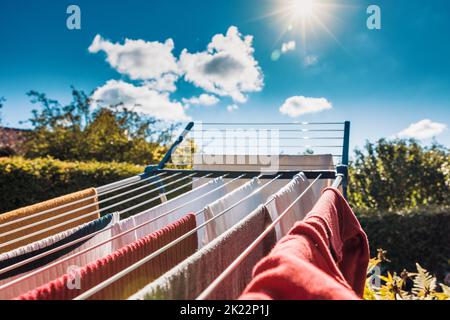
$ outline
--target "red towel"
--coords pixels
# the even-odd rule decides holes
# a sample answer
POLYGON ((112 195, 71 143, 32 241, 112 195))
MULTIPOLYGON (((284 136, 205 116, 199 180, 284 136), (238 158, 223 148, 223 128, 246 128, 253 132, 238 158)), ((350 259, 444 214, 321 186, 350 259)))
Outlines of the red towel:
MULTIPOLYGON (((72 299, 107 279, 181 236, 197 227, 195 214, 189 214, 164 228, 157 231, 124 247, 105 257, 77 270, 76 274, 78 278, 74 279, 73 274, 67 274, 49 283, 16 298, 22 300, 67 300, 72 299), (79 289, 72 287, 78 281, 79 289)), ((153 259, 94 295, 89 299, 125 299, 191 255, 196 251, 198 242, 196 232, 194 234, 153 259)))
POLYGON ((268 256, 261 260, 253 270, 253 279, 239 299, 247 300, 266 299, 294 299, 299 300, 320 299, 324 300, 333 299, 358 299, 363 295, 367 267, 369 259, 369 250, 367 238, 351 208, 338 190, 333 188, 326 188, 315 206, 302 222, 297 222, 287 235, 280 240, 268 256))

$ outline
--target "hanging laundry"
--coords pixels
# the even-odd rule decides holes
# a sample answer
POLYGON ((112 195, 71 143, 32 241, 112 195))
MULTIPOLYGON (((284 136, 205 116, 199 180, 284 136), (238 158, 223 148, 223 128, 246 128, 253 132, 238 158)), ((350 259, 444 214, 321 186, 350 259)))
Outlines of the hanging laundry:
POLYGON ((327 188, 323 193, 319 201, 303 221, 297 222, 287 235, 278 242, 270 254, 259 262, 253 270, 253 279, 239 298, 245 300, 268 299, 291 299, 295 300, 304 299, 319 299, 323 300, 334 299, 359 299, 363 294, 369 255, 369 250, 367 238, 356 217, 343 197, 337 189, 327 188))
POLYGON ((261 192, 255 192, 263 185, 258 178, 253 178, 252 180, 210 204, 206 206, 203 212, 205 221, 206 221, 221 213, 225 210, 228 210, 225 214, 207 224, 206 228, 205 237, 203 240, 203 245, 205 245, 230 228, 263 203, 263 198, 261 192), (242 200, 244 200, 236 206, 233 206, 242 200))
POLYGON ((341 192, 334 188, 326 188, 320 199, 313 209, 308 215, 308 220, 310 224, 316 226, 320 225, 327 231, 330 249, 336 262, 344 277, 358 295, 362 296, 364 291, 368 262, 370 257, 368 239, 358 220, 341 192))
MULTIPOLYGON (((260 206, 241 221, 205 246, 193 255, 129 298, 131 300, 148 300, 153 299, 176 300, 193 300, 261 233, 272 221, 268 212, 264 207, 260 206)), ((230 276, 224 285, 214 292, 209 299, 236 299, 251 279, 251 271, 256 262, 268 254, 275 243, 275 234, 271 233, 264 240, 230 276)))
MULTIPOLYGON (((226 190, 223 178, 216 178, 198 188, 194 189, 168 201, 143 212, 130 217, 123 220, 113 226, 113 236, 117 235, 158 217, 171 211, 173 211, 161 218, 149 223, 134 231, 122 236, 117 239, 113 240, 113 249, 116 250, 153 232, 166 226, 170 223, 179 219, 183 216, 180 212, 197 212, 201 210, 210 203, 220 198, 226 194, 226 190), (181 207, 182 205, 182 210, 174 210, 181 207)), ((199 238, 202 238, 203 231, 199 231, 199 238)), ((201 224, 201 219, 197 221, 201 224)))
POLYGON ((95 188, 90 188, 85 190, 73 193, 50 200, 5 213, 0 215, 0 253, 6 252, 69 229, 99 218, 98 205, 97 193, 95 188), (29 236, 31 234, 68 221, 80 216, 80 219, 35 235, 29 236), (92 205, 87 208, 78 210, 70 214, 59 217, 58 216, 73 210, 83 207, 88 205, 92 205), (57 207, 83 199, 87 200, 61 208, 57 207), (43 214, 38 214, 44 211, 49 211, 43 214), (42 222, 42 223, 31 226, 29 225, 42 222), (22 237, 26 237, 21 240, 15 240, 22 237))
MULTIPOLYGON (((93 236, 81 245, 76 247, 70 252, 60 257, 55 261, 48 263, 44 266, 40 267, 28 272, 5 279, 0 282, 0 299, 11 299, 49 282, 67 273, 69 269, 75 266, 81 267, 106 256, 111 253, 111 243, 109 242, 93 249, 91 247, 111 238, 111 226, 118 221, 119 217, 117 213, 113 213, 111 220, 108 215, 92 222, 87 229, 83 229, 83 233, 97 228, 103 226, 104 231, 93 236)), ((80 237, 82 232, 80 231, 80 237)))
MULTIPOLYGON (((270 197, 267 202, 267 207, 274 221, 280 214, 281 214, 307 189, 310 184, 304 173, 299 173, 286 185, 275 194, 270 197)), ((277 241, 290 230, 297 221, 301 221, 313 207, 320 197, 320 192, 318 195, 314 189, 315 188, 310 188, 303 196, 299 204, 295 206, 281 219, 280 223, 276 225, 277 241)))
MULTIPOLYGON (((290 170, 294 171, 305 170, 334 170, 335 167, 332 154, 295 155, 280 154, 275 156, 265 155, 259 155, 256 157, 253 155, 239 155, 230 153, 226 155, 202 154, 194 154, 195 159, 193 169, 202 170, 237 171, 249 171, 268 172, 280 170, 290 170)), ((331 185, 332 181, 329 179, 321 179, 312 186, 314 192, 320 195, 322 190, 331 185)), ((274 184, 279 190, 282 186, 277 180, 274 184)))
POLYGON ((207 225, 204 239, 202 241, 204 245, 208 243, 240 221, 259 206, 265 202, 267 198, 276 193, 279 189, 287 184, 287 181, 272 180, 269 184, 268 181, 263 181, 258 178, 253 178, 245 184, 205 207, 203 212, 204 220, 206 221, 227 210, 225 214, 212 221, 207 225))
MULTIPOLYGON (((57 248, 88 235, 106 228, 112 224, 118 218, 117 213, 106 215, 98 219, 74 228, 49 237, 0 255, 0 270, 57 248), (113 219, 114 215, 117 218, 113 219)), ((15 278, 11 278, 18 275, 23 275, 27 272, 31 271, 55 261, 64 256, 74 253, 76 249, 82 246, 92 238, 77 243, 37 259, 4 273, 0 273, 0 280, 8 279, 7 283, 15 278)), ((0 281, 0 284, 4 284, 6 281, 0 281)))
MULTIPOLYGON (((49 283, 16 298, 26 300, 65 300, 72 299, 111 277, 186 233, 196 228, 195 214, 189 214, 166 227, 138 240, 106 257, 84 267, 71 274, 67 274, 49 283)), ((116 299, 125 299, 142 288, 147 284, 194 253, 197 247, 197 238, 194 234, 148 262, 92 296, 91 299, 101 299, 105 300, 116 299)))

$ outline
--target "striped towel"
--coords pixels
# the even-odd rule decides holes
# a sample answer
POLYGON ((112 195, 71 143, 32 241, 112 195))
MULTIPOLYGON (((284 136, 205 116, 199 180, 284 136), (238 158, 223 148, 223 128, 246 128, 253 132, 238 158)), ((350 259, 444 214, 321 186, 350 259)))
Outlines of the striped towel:
POLYGON ((11 299, 34 289, 62 276, 67 273, 75 267, 79 268, 99 259, 105 257, 112 252, 110 242, 92 249, 91 247, 101 242, 111 238, 111 228, 107 229, 118 219, 118 214, 114 212, 112 221, 107 225, 103 231, 92 237, 82 245, 79 246, 63 257, 61 257, 55 262, 32 271, 6 279, 0 282, 0 300, 11 299))
MULTIPOLYGON (((163 228, 116 251, 106 257, 65 275, 49 283, 16 298, 22 300, 65 300, 72 299, 128 267, 196 227, 195 214, 189 214, 181 219, 163 228)), ((179 263, 186 258, 194 253, 197 248, 197 236, 194 234, 143 265, 97 293, 90 298, 103 300, 118 299, 125 299, 136 292, 148 283, 179 263)))
MULTIPOLYGON (((113 214, 109 214, 100 218, 77 227, 70 229, 49 237, 0 255, 0 269, 8 267, 23 261, 64 245, 93 233, 101 230, 109 226, 113 221, 113 214)), ((0 280, 2 280, 29 272, 57 260, 62 257, 73 252, 92 238, 82 241, 35 260, 0 275, 0 280)), ((5 281, 0 281, 1 285, 5 281)))
POLYGON ((95 188, 91 188, 25 207, 5 213, 0 214, 0 253, 6 252, 53 235, 99 218, 99 213, 94 211, 99 209, 98 205, 97 192, 95 188), (92 206, 77 211, 62 217, 58 216, 81 207, 92 204, 92 206), (46 229, 81 216, 85 216, 84 217, 61 226, 45 230, 46 229), (85 199, 89 198, 84 201, 61 208, 56 207, 63 205, 79 200, 85 199), (44 211, 49 210, 49 212, 33 217, 28 218, 30 216, 44 211), (32 226, 31 224, 42 222, 44 220, 53 217, 57 218, 32 226), (27 236, 40 231, 42 232, 33 236, 27 236), (26 236, 26 238, 16 241, 16 239, 26 236), (13 222, 22 218, 27 218, 21 221, 13 222), (20 228, 24 228, 21 230, 16 230, 20 228), (3 234, 8 232, 8 235, 3 234))

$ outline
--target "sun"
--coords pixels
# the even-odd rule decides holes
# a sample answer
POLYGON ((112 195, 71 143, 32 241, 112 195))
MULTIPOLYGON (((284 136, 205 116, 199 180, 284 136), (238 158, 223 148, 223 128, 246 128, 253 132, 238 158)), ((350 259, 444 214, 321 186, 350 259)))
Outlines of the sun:
POLYGON ((291 0, 291 4, 290 6, 292 10, 292 14, 298 18, 309 18, 315 15, 316 15, 317 5, 317 4, 316 0, 291 0))
MULTIPOLYGON (((339 16, 339 12, 349 9, 353 9, 359 6, 348 4, 341 0, 266 0, 268 4, 267 10, 263 15, 251 20, 271 19, 279 26, 280 32, 275 42, 274 46, 278 45, 281 40, 288 37, 300 43, 299 47, 304 55, 308 49, 307 41, 312 45, 322 42, 323 36, 326 35, 330 37, 342 47, 342 46, 334 32, 339 31, 339 23, 343 23, 339 16)), ((277 48, 273 53, 280 54, 277 48)))
POLYGON ((319 38, 323 33, 327 34, 337 41, 337 37, 333 34, 334 28, 334 24, 336 20, 335 10, 348 6, 340 2, 341 0, 269 0, 272 4, 269 12, 263 17, 270 18, 274 18, 281 26, 281 33, 276 41, 279 41, 285 34, 290 34, 290 37, 294 37, 296 33, 299 35, 300 47, 306 50, 306 42, 319 38))

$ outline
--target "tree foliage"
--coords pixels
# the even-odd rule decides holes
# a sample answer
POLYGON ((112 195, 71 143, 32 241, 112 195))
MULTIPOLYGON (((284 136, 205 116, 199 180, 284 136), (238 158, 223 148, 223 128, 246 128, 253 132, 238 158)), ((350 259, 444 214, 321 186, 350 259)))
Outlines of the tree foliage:
POLYGON ((159 160, 166 149, 165 145, 171 139, 173 131, 177 128, 178 124, 168 125, 154 118, 145 116, 124 108, 121 104, 104 108, 92 109, 92 100, 85 92, 72 88, 72 101, 66 105, 62 105, 56 100, 48 98, 46 94, 33 91, 27 93, 33 103, 41 107, 32 111, 32 116, 29 120, 33 128, 28 137, 25 147, 25 156, 32 158, 46 156, 51 156, 57 159, 84 161, 95 160, 103 162, 112 161, 140 164, 148 164, 159 160))
MULTIPOLYGON (((27 159, 15 156, 0 158, 0 213, 5 212, 60 196, 87 188, 100 186, 143 173, 145 167, 132 164, 111 162, 103 163, 96 161, 80 162, 76 161, 61 161, 49 157, 41 158, 27 159)), ((143 201, 141 197, 138 201, 143 201)))
POLYGON ((382 139, 374 143, 367 142, 363 150, 355 149, 355 158, 350 167, 349 200, 354 207, 365 209, 390 210, 406 210, 421 206, 436 205, 449 205, 450 201, 449 193, 450 183, 450 156, 448 148, 434 143, 429 147, 425 147, 414 140, 390 140, 382 139))

